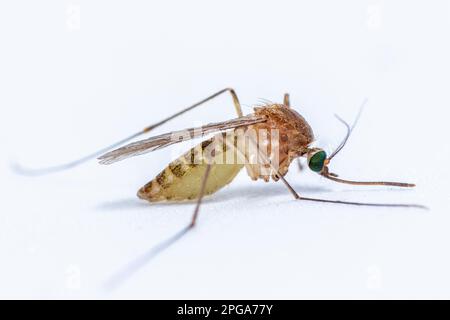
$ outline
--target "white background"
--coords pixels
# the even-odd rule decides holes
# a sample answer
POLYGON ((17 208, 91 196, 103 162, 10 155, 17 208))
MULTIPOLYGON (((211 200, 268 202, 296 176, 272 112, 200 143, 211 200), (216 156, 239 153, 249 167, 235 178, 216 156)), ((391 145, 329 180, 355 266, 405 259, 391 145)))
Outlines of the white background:
MULTIPOLYGON (((2 1, 0 5, 0 135, 1 141, 0 218, 0 298, 404 298, 450 298, 449 144, 450 76, 450 1, 223 1, 41 1, 2 1), (103 292, 102 285, 114 272, 188 224, 194 204, 148 204, 136 198, 136 190, 156 175, 168 162, 189 146, 164 150, 107 167, 92 162, 67 172, 38 178, 18 176, 9 169, 12 161, 35 167, 57 164, 81 156, 122 138, 228 85, 236 89, 247 113, 263 98, 281 102, 283 92, 290 92, 293 106, 312 124, 320 146, 332 151, 346 132, 333 117, 334 112, 351 121, 364 97, 370 98, 366 110, 346 149, 332 162, 331 169, 346 178, 400 180, 419 184, 415 190, 346 186, 327 181, 307 171, 301 173, 293 166, 287 178, 302 195, 353 201, 421 203, 429 206, 431 210, 363 208, 295 201, 281 183, 251 182, 244 171, 232 185, 205 201, 196 230, 149 263, 114 292, 103 292)), ((157 130, 163 132, 234 117, 231 99, 227 95, 157 130)))

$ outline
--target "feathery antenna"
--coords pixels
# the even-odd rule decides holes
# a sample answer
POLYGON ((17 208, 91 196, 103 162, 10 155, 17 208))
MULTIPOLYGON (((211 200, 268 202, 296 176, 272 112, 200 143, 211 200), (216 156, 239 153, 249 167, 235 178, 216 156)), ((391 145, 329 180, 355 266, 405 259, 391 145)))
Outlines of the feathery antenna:
POLYGON ((359 120, 361 116, 363 110, 368 101, 368 98, 365 98, 359 109, 359 111, 356 117, 352 126, 351 126, 344 120, 339 116, 336 113, 335 116, 339 121, 345 125, 347 129, 347 133, 345 138, 344 139, 334 152, 328 157, 328 161, 332 159, 343 149, 351 135, 352 132, 359 120))

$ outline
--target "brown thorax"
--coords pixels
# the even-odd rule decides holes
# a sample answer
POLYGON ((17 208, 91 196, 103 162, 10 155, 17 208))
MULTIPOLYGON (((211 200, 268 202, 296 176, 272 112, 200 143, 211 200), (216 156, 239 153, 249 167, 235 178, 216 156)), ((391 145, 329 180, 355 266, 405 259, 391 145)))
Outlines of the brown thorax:
MULTIPOLYGON (((271 163, 246 164, 246 168, 249 175, 253 180, 262 179, 267 182, 271 179, 277 182, 280 178, 273 168, 277 168, 280 175, 286 175, 292 161, 296 158, 304 155, 307 151, 309 145, 314 141, 314 135, 310 126, 302 116, 294 110, 283 104, 272 104, 265 106, 255 108, 255 116, 268 118, 266 122, 260 123, 253 125, 249 128, 254 130, 259 138, 257 142, 259 149, 265 151, 271 163), (274 150, 278 150, 278 155, 274 154, 274 150), (275 147, 273 143, 279 143, 275 147), (261 132, 266 132, 262 136, 261 132)), ((247 154, 247 158, 253 156, 247 154)))

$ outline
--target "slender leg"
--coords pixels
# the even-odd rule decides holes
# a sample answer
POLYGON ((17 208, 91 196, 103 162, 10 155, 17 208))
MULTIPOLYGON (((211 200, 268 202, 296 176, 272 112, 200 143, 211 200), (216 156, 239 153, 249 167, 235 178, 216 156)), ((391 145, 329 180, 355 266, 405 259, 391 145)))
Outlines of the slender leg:
POLYGON ((429 209, 423 205, 411 204, 392 204, 374 203, 370 203, 352 202, 336 200, 331 200, 316 198, 312 198, 300 196, 288 182, 283 176, 279 175, 286 186, 291 193, 292 193, 296 200, 301 200, 318 202, 325 203, 342 204, 347 205, 362 206, 385 207, 411 208, 422 209, 429 209))
POLYGON ((195 226, 198 216, 203 198, 205 194, 207 182, 210 174, 212 165, 208 164, 203 178, 202 180, 202 184, 201 189, 194 212, 190 226, 191 229, 195 226))
POLYGON ((290 102, 290 97, 289 93, 286 93, 284 96, 284 100, 283 104, 288 107, 291 107, 290 102))
POLYGON ((107 147, 101 149, 93 153, 73 161, 63 164, 45 168, 35 169, 25 168, 17 164, 12 167, 18 173, 26 175, 40 175, 53 173, 66 170, 75 167, 92 159, 94 159, 110 150, 120 146, 129 141, 151 131, 160 126, 182 115, 215 98, 224 93, 229 92, 232 98, 234 104, 235 110, 239 117, 243 116, 241 105, 234 89, 230 88, 225 88, 202 100, 156 123, 146 127, 142 130, 107 147))
POLYGON ((221 90, 210 96, 178 112, 171 116, 156 123, 145 128, 141 133, 146 133, 158 127, 179 116, 187 112, 192 110, 201 105, 215 98, 224 93, 229 92, 232 97, 236 112, 239 117, 243 117, 242 109, 238 98, 236 94, 234 89, 230 88, 226 88, 221 90))
POLYGON ((210 174, 212 165, 208 163, 204 176, 203 176, 201 189, 192 218, 191 223, 171 237, 152 248, 147 252, 137 258, 109 278, 104 286, 107 291, 111 291, 115 289, 135 273, 140 270, 143 266, 162 252, 184 237, 187 233, 193 229, 196 223, 199 214, 200 208, 206 189, 207 182, 210 174))
POLYGON ((304 167, 301 162, 299 158, 296 159, 296 160, 299 171, 303 171, 304 167))
MULTIPOLYGON (((295 190, 289 183, 284 176, 279 173, 279 172, 274 166, 270 160, 258 149, 257 149, 261 158, 264 162, 269 164, 271 168, 277 175, 282 181, 297 201, 298 200, 313 201, 315 202, 328 203, 361 206, 386 207, 414 208, 419 209, 429 209, 423 205, 411 204, 393 204, 371 203, 351 202, 336 200, 331 200, 325 199, 304 197, 299 195, 295 190)), ((253 139, 249 139, 251 143, 255 144, 257 143, 253 139)))

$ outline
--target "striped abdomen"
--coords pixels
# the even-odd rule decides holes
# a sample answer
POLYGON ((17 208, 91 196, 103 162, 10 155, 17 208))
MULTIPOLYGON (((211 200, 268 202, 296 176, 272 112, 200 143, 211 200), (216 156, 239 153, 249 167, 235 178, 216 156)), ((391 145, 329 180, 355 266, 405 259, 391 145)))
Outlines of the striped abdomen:
POLYGON ((234 161, 230 161, 230 157, 236 158, 236 152, 232 146, 236 143, 236 138, 234 134, 218 134, 212 138, 201 143, 176 160, 169 164, 155 179, 148 183, 138 191, 138 197, 152 202, 163 201, 178 201, 195 199, 199 196, 203 178, 207 167, 206 159, 210 159, 212 165, 206 188, 206 195, 213 194, 231 182, 244 166, 234 161), (227 139, 227 143, 224 143, 223 139, 227 139))

